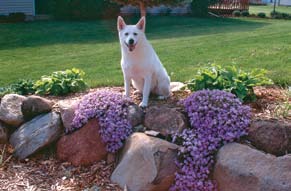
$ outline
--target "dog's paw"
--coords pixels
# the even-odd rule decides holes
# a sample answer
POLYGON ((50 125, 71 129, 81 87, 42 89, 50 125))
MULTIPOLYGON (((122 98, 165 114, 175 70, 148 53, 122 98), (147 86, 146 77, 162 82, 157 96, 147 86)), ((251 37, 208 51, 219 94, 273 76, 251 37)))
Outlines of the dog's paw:
POLYGON ((139 107, 144 108, 148 107, 147 106, 147 104, 143 102, 142 101, 139 105, 139 107))

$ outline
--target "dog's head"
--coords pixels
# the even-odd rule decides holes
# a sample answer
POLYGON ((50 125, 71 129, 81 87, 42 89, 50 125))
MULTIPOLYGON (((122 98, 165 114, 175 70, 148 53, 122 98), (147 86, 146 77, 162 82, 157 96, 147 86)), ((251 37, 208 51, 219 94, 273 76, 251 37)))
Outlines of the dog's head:
POLYGON ((145 17, 142 17, 136 25, 126 25, 122 17, 119 16, 117 22, 117 27, 119 34, 120 42, 121 44, 126 46, 130 52, 134 51, 134 50, 139 42, 144 38, 145 24, 145 17))

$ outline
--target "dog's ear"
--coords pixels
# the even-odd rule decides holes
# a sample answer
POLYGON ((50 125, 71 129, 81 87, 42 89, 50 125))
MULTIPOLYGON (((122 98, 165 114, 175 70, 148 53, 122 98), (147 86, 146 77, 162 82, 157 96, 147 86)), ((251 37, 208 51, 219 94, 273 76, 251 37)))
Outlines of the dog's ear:
POLYGON ((124 29, 126 25, 126 24, 121 16, 118 16, 117 24, 117 28, 119 32, 120 31, 124 29))
POLYGON ((146 21, 144 16, 143 16, 136 25, 138 29, 139 29, 143 31, 145 31, 145 27, 146 21))

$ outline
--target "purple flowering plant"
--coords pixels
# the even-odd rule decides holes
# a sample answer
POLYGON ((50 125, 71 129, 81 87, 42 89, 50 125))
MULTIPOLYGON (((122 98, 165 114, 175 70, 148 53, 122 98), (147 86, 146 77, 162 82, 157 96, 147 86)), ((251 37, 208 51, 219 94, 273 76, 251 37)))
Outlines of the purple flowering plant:
POLYGON ((74 128, 72 131, 80 128, 87 123, 89 119, 93 118, 97 118, 99 123, 100 128, 99 132, 103 141, 106 145, 108 151, 113 153, 120 149, 123 145, 124 140, 132 133, 132 127, 130 123, 127 118, 128 106, 133 103, 129 99, 124 97, 121 93, 118 93, 106 90, 101 90, 89 94, 83 97, 79 104, 74 117, 72 124, 74 128))
POLYGON ((215 154, 220 147, 227 143, 232 142, 247 134, 249 125, 250 125, 251 115, 250 107, 242 105, 239 99, 236 98, 234 94, 219 90, 202 90, 194 93, 184 100, 183 99, 183 104, 190 120, 191 127, 190 129, 186 129, 180 134, 175 135, 173 141, 176 143, 181 145, 178 155, 177 165, 179 169, 175 176, 175 182, 170 191, 213 191, 217 190, 217 185, 208 178, 213 167, 215 154))

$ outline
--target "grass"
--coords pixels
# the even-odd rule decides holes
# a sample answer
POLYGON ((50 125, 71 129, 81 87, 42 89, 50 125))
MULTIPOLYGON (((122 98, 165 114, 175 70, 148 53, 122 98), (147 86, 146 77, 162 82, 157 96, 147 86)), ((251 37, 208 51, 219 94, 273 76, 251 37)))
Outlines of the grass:
MULTIPOLYGON (((270 5, 254 5, 250 6, 249 10, 250 14, 259 14, 257 13, 262 12, 266 13, 267 16, 270 16, 270 14, 273 10, 273 5, 269 4, 270 5)), ((288 13, 291 14, 291 7, 289 6, 276 6, 276 9, 274 9, 278 12, 288 13)))
MULTIPOLYGON (((248 70, 255 68, 266 68, 269 72, 269 77, 279 84, 291 84, 291 22, 283 20, 257 19, 219 19, 215 18, 207 19, 201 19, 185 17, 149 17, 147 21, 147 35, 171 77, 172 81, 186 81, 192 78, 199 68, 214 63, 224 65, 235 64, 239 67, 248 70)), ((69 69, 74 67, 82 69, 86 72, 86 80, 91 87, 123 85, 123 79, 120 64, 120 50, 115 19, 105 21, 79 22, 52 21, 11 24, 0 24, 0 86, 5 86, 20 79, 38 79, 43 75, 59 70, 69 69)), ((135 23, 137 18, 125 19, 131 23, 135 23)))

